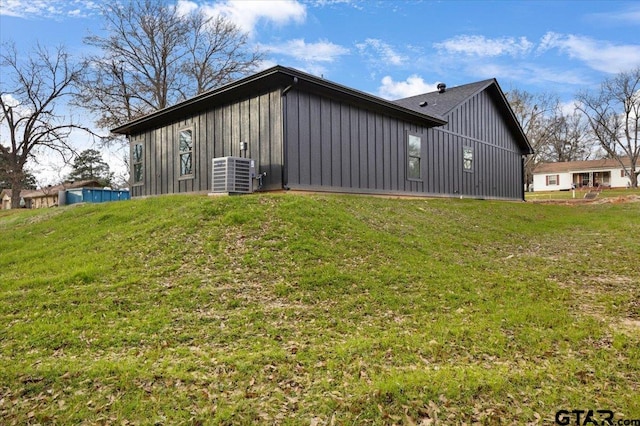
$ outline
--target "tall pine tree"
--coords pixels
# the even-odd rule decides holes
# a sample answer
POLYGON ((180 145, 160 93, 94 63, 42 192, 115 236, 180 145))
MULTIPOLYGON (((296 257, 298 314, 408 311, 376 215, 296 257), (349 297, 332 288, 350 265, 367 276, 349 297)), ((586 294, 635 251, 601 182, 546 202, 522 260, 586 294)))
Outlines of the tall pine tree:
POLYGON ((109 165, 104 161, 100 152, 94 149, 88 149, 83 151, 74 159, 72 172, 68 175, 67 180, 73 181, 88 180, 96 180, 103 186, 111 186, 113 174, 110 170, 109 165))

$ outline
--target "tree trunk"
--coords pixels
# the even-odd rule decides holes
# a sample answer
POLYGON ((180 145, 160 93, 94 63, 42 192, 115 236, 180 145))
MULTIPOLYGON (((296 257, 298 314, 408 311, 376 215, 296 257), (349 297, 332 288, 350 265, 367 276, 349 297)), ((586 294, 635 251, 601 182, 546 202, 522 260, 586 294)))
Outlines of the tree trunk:
POLYGON ((20 195, 22 188, 22 182, 18 179, 12 179, 11 182, 11 209, 15 209, 20 208, 20 202, 21 198, 20 195))

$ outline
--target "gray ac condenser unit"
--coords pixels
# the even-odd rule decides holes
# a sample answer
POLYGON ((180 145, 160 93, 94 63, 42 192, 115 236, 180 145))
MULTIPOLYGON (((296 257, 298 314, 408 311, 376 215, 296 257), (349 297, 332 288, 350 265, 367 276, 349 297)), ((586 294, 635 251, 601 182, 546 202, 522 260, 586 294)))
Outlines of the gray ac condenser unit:
POLYGON ((253 180, 255 177, 255 161, 249 158, 233 157, 221 157, 213 159, 212 188, 212 193, 253 193, 253 180))

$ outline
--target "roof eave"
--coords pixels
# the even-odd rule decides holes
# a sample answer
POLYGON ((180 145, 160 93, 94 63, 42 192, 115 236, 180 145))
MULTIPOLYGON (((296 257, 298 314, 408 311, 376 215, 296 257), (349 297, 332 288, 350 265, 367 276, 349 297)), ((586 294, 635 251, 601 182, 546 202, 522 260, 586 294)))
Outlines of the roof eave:
POLYGON ((378 106, 391 111, 423 121, 427 121, 429 126, 439 126, 448 123, 445 119, 439 116, 423 114, 395 104, 389 101, 306 73, 290 68, 277 65, 271 68, 204 93, 179 103, 131 121, 111 130, 111 133, 128 135, 139 129, 144 129, 152 126, 163 118, 174 114, 178 115, 182 111, 204 109, 202 105, 207 100, 260 81, 269 78, 273 78, 272 84, 275 89, 279 86, 285 87, 296 78, 307 82, 313 85, 339 93, 365 102, 372 106, 378 106), (287 77, 280 82, 279 76, 287 77))
POLYGON ((111 133, 122 134, 126 135, 130 134, 132 129, 140 127, 157 119, 158 118, 198 104, 210 98, 232 90, 237 87, 248 84, 254 81, 268 76, 277 73, 281 67, 277 66, 235 81, 215 89, 208 91, 176 104, 154 112, 128 122, 111 130, 111 133))
POLYGON ((504 104, 507 108, 508 113, 513 121, 517 127, 517 132, 521 140, 524 144, 523 155, 533 155, 535 152, 532 147, 522 127, 504 93, 496 79, 494 77, 491 84, 494 84, 499 94, 502 99, 504 104))

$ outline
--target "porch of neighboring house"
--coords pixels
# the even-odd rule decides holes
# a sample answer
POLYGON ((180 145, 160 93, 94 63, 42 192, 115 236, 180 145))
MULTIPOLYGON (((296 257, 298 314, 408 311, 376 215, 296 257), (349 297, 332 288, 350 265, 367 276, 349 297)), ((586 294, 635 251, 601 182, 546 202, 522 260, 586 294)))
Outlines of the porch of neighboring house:
POLYGON ((572 178, 573 185, 577 188, 607 188, 611 186, 611 171, 591 171, 589 172, 583 172, 573 173, 572 178))

